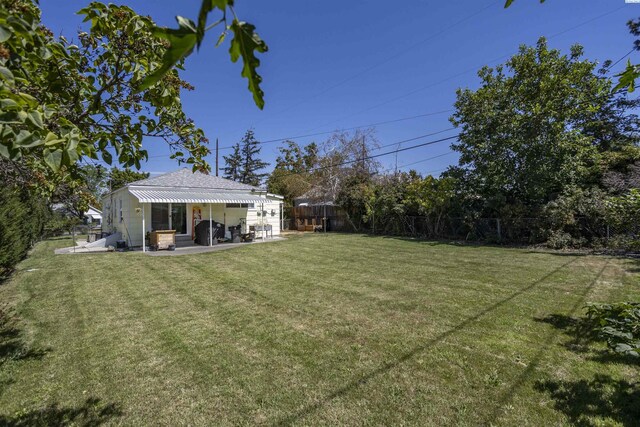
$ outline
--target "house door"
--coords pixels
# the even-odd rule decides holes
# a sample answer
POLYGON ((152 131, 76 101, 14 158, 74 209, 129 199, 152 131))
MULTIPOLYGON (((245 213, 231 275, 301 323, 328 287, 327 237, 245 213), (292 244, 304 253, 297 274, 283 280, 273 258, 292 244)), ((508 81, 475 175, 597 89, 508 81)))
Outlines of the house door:
POLYGON ((187 213, 186 204, 182 203, 171 203, 171 221, 172 229, 176 230, 176 234, 187 234, 187 213))

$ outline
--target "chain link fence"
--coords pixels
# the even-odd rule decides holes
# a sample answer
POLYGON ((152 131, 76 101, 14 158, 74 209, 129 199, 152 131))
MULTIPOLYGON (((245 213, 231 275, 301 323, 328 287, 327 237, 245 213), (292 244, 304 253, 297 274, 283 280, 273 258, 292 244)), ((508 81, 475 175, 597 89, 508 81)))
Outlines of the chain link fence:
POLYGON ((427 239, 445 239, 507 244, 525 244, 529 245, 544 244, 553 248, 606 248, 633 251, 640 250, 640 224, 626 225, 616 225, 590 218, 576 218, 569 222, 561 225, 555 224, 551 218, 465 218, 449 217, 437 218, 414 216, 407 216, 394 219, 385 223, 380 221, 367 225, 364 231, 375 234, 404 236, 427 239))
POLYGON ((632 225, 608 224, 601 218, 578 217, 558 223, 558 219, 541 217, 507 218, 471 218, 453 217, 395 216, 391 218, 370 218, 368 222, 359 224, 359 229, 354 228, 354 224, 342 210, 334 206, 329 207, 316 206, 291 208, 285 210, 284 229, 307 231, 314 230, 308 225, 320 225, 326 216, 329 231, 352 232, 409 237, 427 239, 444 239, 490 243, 531 245, 544 244, 552 248, 589 248, 631 251, 640 251, 640 222, 632 225))

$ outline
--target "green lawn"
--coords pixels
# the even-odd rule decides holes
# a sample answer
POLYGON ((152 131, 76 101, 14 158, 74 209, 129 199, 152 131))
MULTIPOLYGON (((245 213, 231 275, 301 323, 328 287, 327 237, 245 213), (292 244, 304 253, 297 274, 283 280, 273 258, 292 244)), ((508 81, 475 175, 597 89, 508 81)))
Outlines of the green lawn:
POLYGON ((618 258, 535 252, 524 249, 464 246, 377 237, 338 235, 314 235, 220 252, 178 257, 152 257, 137 253, 53 256, 53 249, 68 243, 68 239, 40 243, 10 281, 0 287, 0 299, 12 306, 18 320, 0 333, 0 425, 50 423, 153 425, 297 424, 408 425, 638 425, 640 421, 640 371, 635 363, 607 355, 602 345, 575 338, 573 326, 586 301, 640 300, 640 262, 618 258))

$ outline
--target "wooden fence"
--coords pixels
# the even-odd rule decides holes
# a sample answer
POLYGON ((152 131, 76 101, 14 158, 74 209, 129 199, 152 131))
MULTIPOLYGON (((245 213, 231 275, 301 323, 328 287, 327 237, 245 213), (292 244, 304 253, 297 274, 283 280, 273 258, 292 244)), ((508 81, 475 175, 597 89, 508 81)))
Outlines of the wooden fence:
POLYGON ((340 208, 330 205, 324 206, 302 206, 285 208, 284 213, 284 226, 291 230, 312 231, 315 229, 321 230, 324 223, 323 218, 327 218, 327 231, 353 231, 348 221, 344 212, 340 208))

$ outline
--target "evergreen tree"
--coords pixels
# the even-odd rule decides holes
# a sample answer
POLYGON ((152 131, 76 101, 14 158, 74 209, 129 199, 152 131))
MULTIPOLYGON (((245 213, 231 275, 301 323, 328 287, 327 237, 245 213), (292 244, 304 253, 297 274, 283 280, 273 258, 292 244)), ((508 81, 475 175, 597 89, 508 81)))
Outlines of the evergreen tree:
POLYGON ((233 153, 228 156, 223 156, 225 161, 226 165, 224 169, 224 178, 229 179, 235 181, 240 181, 241 179, 242 157, 239 143, 236 143, 233 148, 233 153))
POLYGON ((257 173, 261 170, 268 166, 270 164, 263 161, 258 157, 261 150, 260 143, 255 138, 253 130, 248 130, 242 140, 242 147, 241 151, 242 159, 242 166, 240 169, 240 177, 239 181, 243 183, 255 186, 259 186, 268 173, 257 173))

